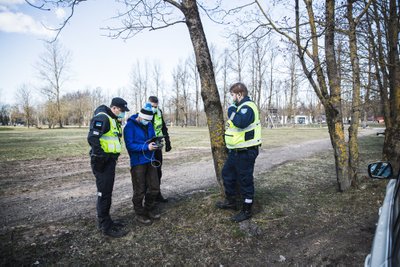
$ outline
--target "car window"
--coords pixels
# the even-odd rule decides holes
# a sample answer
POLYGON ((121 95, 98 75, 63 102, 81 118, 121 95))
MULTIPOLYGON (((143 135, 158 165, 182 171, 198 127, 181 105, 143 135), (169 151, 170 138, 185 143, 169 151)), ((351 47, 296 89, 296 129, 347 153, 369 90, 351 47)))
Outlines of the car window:
POLYGON ((393 263, 392 266, 400 266, 400 180, 398 180, 396 185, 396 189, 394 198, 393 215, 393 236, 392 234, 393 242, 392 259, 393 263))

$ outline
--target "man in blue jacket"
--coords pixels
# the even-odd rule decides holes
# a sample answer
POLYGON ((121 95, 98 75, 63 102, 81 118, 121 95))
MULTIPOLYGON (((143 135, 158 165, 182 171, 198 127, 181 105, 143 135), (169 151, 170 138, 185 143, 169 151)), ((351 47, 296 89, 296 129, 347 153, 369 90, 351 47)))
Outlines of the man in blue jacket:
POLYGON ((151 103, 146 103, 139 113, 131 116, 128 120, 124 130, 124 137, 126 148, 130 156, 131 174, 133 190, 133 195, 132 200, 137 221, 146 225, 152 224, 152 220, 160 219, 160 215, 155 208, 155 200, 160 191, 160 186, 157 171, 154 162, 154 154, 155 150, 159 149, 155 142, 151 142, 151 138, 155 137, 155 132, 151 121, 153 118, 153 113, 151 103))

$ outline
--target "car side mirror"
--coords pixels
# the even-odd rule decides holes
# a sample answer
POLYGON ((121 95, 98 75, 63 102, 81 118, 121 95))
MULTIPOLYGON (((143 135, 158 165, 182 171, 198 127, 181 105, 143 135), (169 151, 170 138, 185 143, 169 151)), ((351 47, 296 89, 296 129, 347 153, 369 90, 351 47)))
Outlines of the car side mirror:
POLYGON ((368 165, 368 173, 371 178, 380 179, 389 179, 394 178, 393 175, 393 170, 391 164, 388 162, 375 162, 368 165))

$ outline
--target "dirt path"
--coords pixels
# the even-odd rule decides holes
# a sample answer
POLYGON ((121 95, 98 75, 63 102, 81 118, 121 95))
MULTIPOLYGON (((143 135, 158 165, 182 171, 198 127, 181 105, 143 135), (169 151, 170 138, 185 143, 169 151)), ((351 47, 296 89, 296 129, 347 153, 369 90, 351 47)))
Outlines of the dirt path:
MULTIPOLYGON (((69 158, 65 159, 21 161, 10 163, 0 163, 0 188, 1 232, 6 232, 11 227, 26 225, 39 224, 44 222, 55 221, 77 217, 90 217, 95 218, 95 195, 96 191, 93 174, 91 172, 87 158, 69 158)), ((165 165, 163 169, 163 178, 161 188, 165 196, 172 198, 205 189, 216 185, 214 170, 209 150, 196 151, 200 157, 196 162, 186 163, 179 163, 179 159, 190 156, 194 149, 188 149, 183 151, 173 151, 165 154, 165 165)), ((279 165, 285 162, 307 157, 318 152, 331 149, 330 139, 322 139, 289 146, 276 148, 262 148, 256 162, 255 177, 259 174, 267 171, 274 166, 279 165)), ((120 158, 113 195, 113 207, 123 204, 129 203, 132 195, 132 190, 129 172, 128 159, 125 155, 120 158)), ((360 136, 377 133, 372 129, 360 130, 360 136)))

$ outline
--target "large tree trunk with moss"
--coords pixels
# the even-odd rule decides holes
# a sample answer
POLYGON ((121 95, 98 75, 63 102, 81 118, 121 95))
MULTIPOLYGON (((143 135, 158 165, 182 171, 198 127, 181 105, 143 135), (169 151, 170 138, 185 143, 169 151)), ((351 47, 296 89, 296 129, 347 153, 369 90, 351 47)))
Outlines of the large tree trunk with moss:
POLYGON ((360 95, 361 87, 360 74, 359 59, 357 53, 356 21, 353 17, 353 5, 352 0, 347 0, 347 19, 349 23, 349 28, 348 32, 350 52, 350 58, 352 69, 353 86, 352 99, 352 106, 351 119, 350 126, 348 130, 349 134, 349 139, 348 143, 349 151, 349 179, 352 186, 355 187, 357 186, 357 176, 359 161, 358 134, 361 106, 360 95))
POLYGON ((201 87, 201 94, 204 104, 210 136, 212 153, 214 162, 214 166, 218 182, 223 193, 223 187, 221 171, 227 155, 225 150, 224 133, 224 125, 223 112, 215 79, 213 67, 210 54, 197 5, 196 0, 186 0, 182 2, 182 11, 185 17, 191 40, 193 45, 196 58, 196 64, 200 75, 201 87))
POLYGON ((316 31, 316 24, 311 1, 305 1, 308 15, 311 34, 311 43, 312 51, 309 55, 305 49, 301 47, 301 40, 299 31, 300 23, 299 9, 298 0, 296 0, 296 41, 298 48, 299 56, 304 72, 317 95, 324 106, 326 114, 329 133, 331 142, 334 152, 338 190, 343 191, 349 189, 351 184, 348 175, 348 156, 341 111, 341 96, 340 79, 338 71, 338 66, 336 61, 334 40, 335 20, 334 10, 335 6, 334 0, 326 0, 326 20, 325 43, 325 52, 326 70, 328 78, 328 84, 326 80, 319 57, 319 52, 318 35, 316 31), (307 67, 304 56, 306 53, 311 59, 312 57, 314 70, 310 71, 307 67), (317 82, 313 79, 312 71, 315 70, 317 82), (328 90, 327 84, 330 85, 328 90))
MULTIPOLYGON (((326 102, 325 108, 327 115, 328 126, 331 140, 334 151, 338 186, 338 191, 344 191, 350 188, 351 184, 348 174, 348 160, 347 147, 345 139, 343 123, 341 111, 341 95, 340 78, 338 72, 338 68, 335 53, 335 40, 334 36, 335 32, 335 0, 326 0, 326 21, 325 44, 325 55, 328 81, 330 94, 326 102)), ((321 80, 318 82, 323 86, 325 85, 325 81, 321 80)))
POLYGON ((336 172, 338 191, 340 192, 345 191, 350 188, 351 183, 348 177, 348 160, 347 145, 345 139, 345 132, 343 127, 342 118, 340 111, 340 100, 332 99, 328 100, 330 103, 324 105, 326 114, 326 118, 331 142, 334 152, 336 172))

